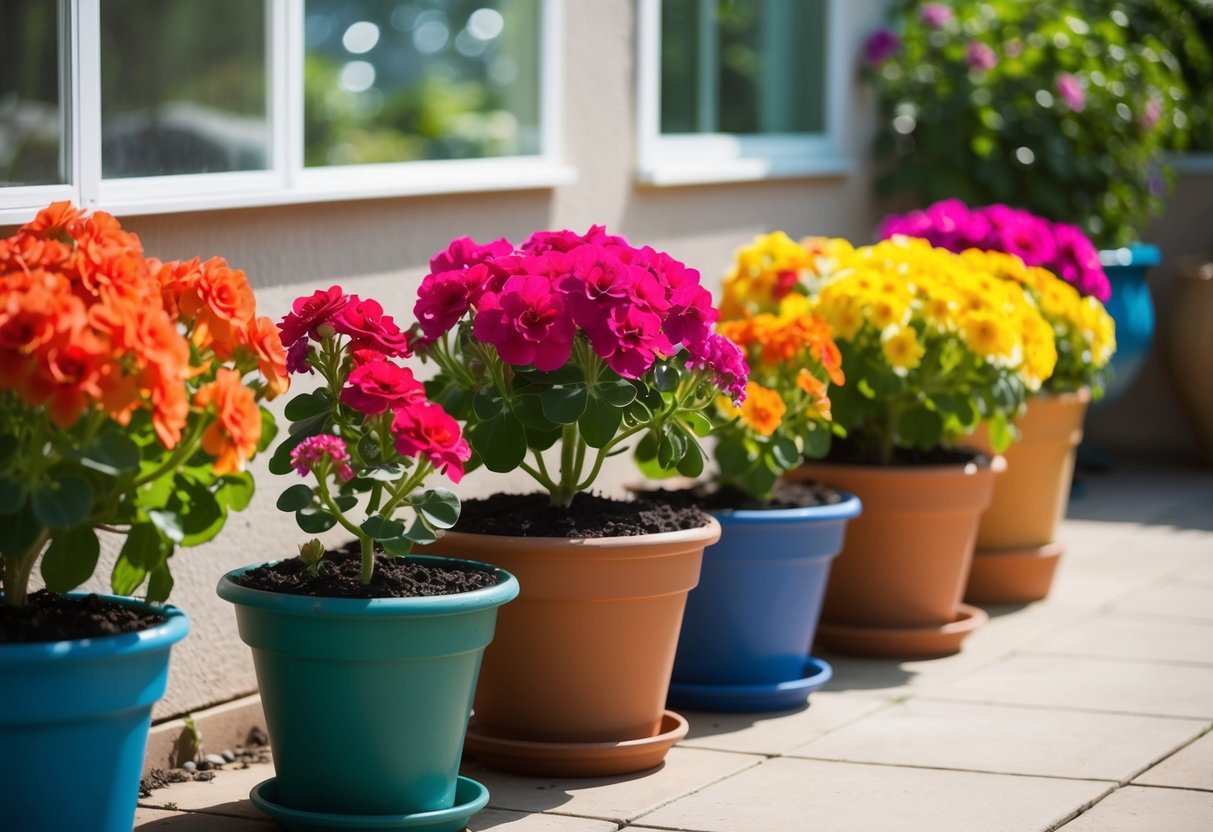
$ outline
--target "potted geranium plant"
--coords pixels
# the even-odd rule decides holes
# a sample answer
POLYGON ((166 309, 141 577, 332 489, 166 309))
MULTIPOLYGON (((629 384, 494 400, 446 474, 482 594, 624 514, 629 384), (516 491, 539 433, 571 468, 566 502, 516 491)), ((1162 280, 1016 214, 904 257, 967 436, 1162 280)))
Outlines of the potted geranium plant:
MULTIPOLYGON (((1068 502, 1076 451, 1088 402, 1102 397, 1109 362, 1116 348, 1114 324, 1101 303, 1110 293, 1094 249, 1079 229, 1047 221, 1028 212, 997 205, 971 209, 954 199, 933 205, 925 211, 885 218, 881 235, 908 234, 956 252, 983 269, 1024 287, 1053 329, 1058 358, 1053 372, 1035 395, 1030 396, 1024 414, 1014 423, 1018 440, 1004 452, 1009 470, 998 479, 990 508, 984 513, 978 530, 977 549, 966 592, 968 601, 990 603, 1020 603, 1042 598, 1048 593, 1056 564, 1064 548, 1054 537, 1068 502)), ((980 447, 987 445, 980 429, 971 442, 980 447)))
POLYGON ((537 495, 506 495, 466 502, 461 523, 430 548, 501 564, 517 575, 523 587, 519 601, 503 611, 496 641, 486 654, 467 746, 482 762, 523 771, 605 775, 653 767, 686 729, 685 719, 663 709, 686 596, 697 580, 704 547, 719 538, 719 523, 696 508, 677 511, 651 501, 619 501, 588 493, 608 457, 633 447, 642 468, 699 476, 706 460, 698 439, 712 427, 703 413, 721 394, 741 402, 747 370, 739 348, 709 329, 717 314, 697 272, 662 252, 633 246, 595 226, 582 236, 568 231, 535 233, 519 247, 503 240, 481 246, 463 237, 435 256, 416 305, 418 351, 440 369, 427 387, 465 423, 474 461, 499 474, 521 469, 543 488, 537 495))
MULTIPOLYGON (((787 482, 779 477, 806 457, 819 458, 829 449, 831 438, 829 384, 842 384, 841 356, 825 322, 811 313, 806 296, 785 293, 776 311, 751 314, 717 324, 717 331, 741 347, 750 368, 745 400, 739 408, 726 398, 718 398, 712 411, 715 469, 707 481, 666 494, 693 501, 716 516, 722 527, 721 540, 705 552, 699 585, 690 593, 674 664, 669 703, 707 710, 747 711, 780 710, 802 705, 810 693, 828 680, 833 672, 828 662, 810 655, 832 559, 840 552, 847 522, 860 512, 859 500, 848 492, 787 482)), ((745 308, 736 283, 745 282, 766 300, 771 296, 762 288, 792 287, 799 268, 813 264, 812 255, 778 231, 739 249, 733 273, 725 280, 724 296, 739 310, 745 308)))
POLYGON ((862 499, 865 513, 850 525, 843 551, 833 564, 817 641, 834 649, 876 655, 938 655, 954 651, 985 614, 960 602, 974 547, 978 518, 990 502, 995 473, 1005 467, 1002 459, 951 446, 984 422, 994 451, 1002 451, 1012 439, 1011 425, 1029 395, 1051 374, 1057 357, 1052 329, 1022 289, 971 261, 917 239, 900 237, 862 248, 812 241, 811 246, 832 251, 818 260, 820 289, 813 299, 813 309, 828 322, 841 351, 847 382, 831 395, 834 422, 847 432, 845 440, 835 441, 824 462, 808 461, 794 473, 849 490, 862 499))
POLYGON ((1131 3, 1073 0, 1050 4, 977 0, 944 3, 900 0, 889 8, 889 28, 878 33, 867 52, 868 72, 880 95, 881 125, 876 147, 879 194, 904 194, 924 204, 952 196, 971 204, 1005 203, 1081 227, 1098 245, 1113 288, 1107 309, 1118 324, 1118 348, 1108 400, 1128 388, 1147 353, 1154 330, 1153 305, 1145 278, 1146 268, 1159 262, 1158 248, 1140 243, 1148 220, 1159 213, 1174 176, 1165 153, 1185 147, 1193 98, 1178 60, 1155 29, 1178 27, 1177 19, 1155 27, 1161 15, 1131 3))
POLYGON ((145 257, 138 239, 105 212, 86 214, 67 203, 54 203, 0 244, 0 552, 4 568, 0 631, 0 779, 5 784, 5 823, 20 829, 130 830, 152 707, 165 691, 170 646, 185 636, 189 625, 182 611, 164 604, 173 586, 169 560, 175 549, 207 542, 221 530, 229 513, 246 507, 254 484, 243 464, 273 438, 273 421, 258 403, 287 389, 285 358, 272 321, 257 317, 253 294, 243 273, 219 259, 164 263, 145 257), (67 593, 91 578, 99 562, 101 531, 125 536, 110 578, 114 596, 67 593), (97 761, 74 772, 68 787, 49 774, 69 758, 97 761), (47 589, 28 592, 36 567, 47 589), (129 598, 143 587, 146 601, 129 598))
POLYGON ((457 830, 488 801, 484 786, 458 773, 466 724, 483 650, 493 636, 497 608, 517 595, 518 582, 505 571, 482 563, 408 555, 414 543, 434 541, 438 530, 452 526, 459 516, 460 502, 450 490, 422 486, 436 470, 458 483, 471 452, 455 420, 426 396, 423 385, 397 360, 410 354, 405 334, 375 300, 348 294, 335 286, 298 299, 279 325, 291 372, 319 375, 319 387, 294 397, 285 407, 291 430, 270 461, 271 472, 305 477, 280 493, 278 508, 294 513, 301 530, 314 535, 339 526, 354 544, 333 553, 315 537, 299 545, 299 556, 231 571, 218 584, 218 594, 235 605, 241 637, 252 648, 277 774, 252 790, 255 805, 283 822, 338 828, 424 823, 427 828, 457 830))

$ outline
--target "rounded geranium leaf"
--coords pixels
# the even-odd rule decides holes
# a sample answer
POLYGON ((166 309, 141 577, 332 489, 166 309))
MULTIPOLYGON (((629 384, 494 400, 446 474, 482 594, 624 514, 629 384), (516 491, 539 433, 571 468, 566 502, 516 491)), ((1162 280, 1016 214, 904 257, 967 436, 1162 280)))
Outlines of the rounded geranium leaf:
POLYGON ((98 561, 100 546, 95 530, 86 527, 61 531, 54 535, 41 563, 41 573, 47 588, 53 592, 67 592, 76 588, 91 576, 98 561))
POLYGON ((59 476, 52 482, 44 483, 35 488, 31 495, 31 503, 35 517, 44 525, 53 529, 65 529, 70 528, 84 521, 89 513, 95 493, 93 486, 85 478, 74 475, 59 476))
POLYGON ((279 510, 288 512, 297 511, 312 504, 313 496, 313 489, 308 485, 300 483, 291 486, 284 490, 278 498, 276 505, 279 510))
POLYGON ((548 419, 559 424, 570 424, 575 423, 585 410, 589 396, 587 387, 583 385, 565 385, 547 390, 539 395, 544 415, 548 419))
POLYGON ((579 430, 587 445, 593 448, 602 448, 614 437, 622 421, 624 411, 596 395, 590 395, 585 410, 578 419, 579 430))
POLYGON ((488 470, 498 473, 505 473, 513 470, 525 459, 527 448, 526 434, 522 423, 508 411, 504 411, 495 418, 479 424, 469 430, 467 438, 488 470))
POLYGON ((453 527, 458 520, 460 512, 460 502, 458 497, 451 491, 439 488, 426 490, 413 499, 412 503, 415 510, 429 522, 434 527, 443 529, 453 527))
POLYGON ((316 509, 302 509, 296 512, 296 518, 297 524, 301 530, 308 533, 317 534, 327 531, 335 526, 337 522, 336 517, 327 511, 316 509))

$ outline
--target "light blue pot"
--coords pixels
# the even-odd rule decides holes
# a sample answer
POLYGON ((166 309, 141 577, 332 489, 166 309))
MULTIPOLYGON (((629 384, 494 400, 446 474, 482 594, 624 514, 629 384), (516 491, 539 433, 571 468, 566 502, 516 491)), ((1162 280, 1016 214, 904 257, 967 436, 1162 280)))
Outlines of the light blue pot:
MULTIPOLYGON (((712 707, 718 710, 728 709, 727 692, 732 687, 747 698, 737 709, 758 710, 795 706, 795 692, 786 684, 804 680, 832 560, 842 548, 847 522, 861 513, 860 499, 846 493, 839 504, 781 510, 714 512, 722 527, 721 541, 705 550, 699 584, 689 595, 674 665, 671 703, 683 701, 677 692, 685 688, 687 701, 697 700, 706 687, 720 690, 712 707), (758 688, 765 686, 771 690, 766 704, 758 688)), ((802 705, 808 689, 798 695, 802 705)))
POLYGON ((1115 322, 1117 348, 1111 363, 1113 375, 1102 398, 1094 406, 1106 404, 1126 392, 1140 372, 1148 355, 1155 331, 1155 312, 1147 279, 1148 269, 1160 263, 1161 257, 1158 247, 1148 244, 1135 244, 1130 247, 1101 251, 1100 257, 1111 286, 1111 297, 1105 307, 1115 322))
POLYGON ((171 646, 185 637, 190 626, 184 613, 175 607, 152 607, 133 598, 100 596, 127 606, 156 610, 168 616, 164 624, 141 632, 70 641, 0 645, 0 828, 17 832, 131 832, 153 707, 165 692, 171 646))
POLYGON ((460 594, 415 598, 357 599, 321 598, 260 591, 239 586, 233 579, 254 566, 234 570, 219 580, 218 595, 235 605, 240 636, 252 649, 276 769, 275 796, 282 806, 298 812, 332 815, 395 816, 439 811, 452 808, 466 727, 483 652, 493 637, 498 607, 518 596, 518 582, 508 572, 483 563, 414 556, 409 559, 442 566, 485 569, 499 577, 495 586, 460 594))

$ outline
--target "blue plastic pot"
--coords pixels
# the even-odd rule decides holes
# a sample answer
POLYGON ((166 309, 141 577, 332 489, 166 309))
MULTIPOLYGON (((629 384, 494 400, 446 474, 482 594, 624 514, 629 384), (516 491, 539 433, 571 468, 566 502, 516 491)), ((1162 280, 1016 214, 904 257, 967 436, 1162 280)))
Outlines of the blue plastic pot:
MULTIPOLYGON (((0 809, 0 828, 44 832, 129 832, 133 825, 152 708, 165 692, 171 646, 185 637, 190 626, 184 613, 172 607, 149 607, 168 616, 164 624, 140 632, 69 641, 0 645, 0 782, 4 797, 0 809)), ((149 608, 145 603, 130 598, 100 596, 130 607, 149 608)))
POLYGON ((508 572, 486 564, 432 557, 414 557, 418 561, 451 568, 479 568, 496 574, 497 585, 461 594, 414 598, 362 599, 317 598, 260 591, 239 586, 233 579, 254 566, 234 570, 219 580, 218 595, 235 605, 240 636, 252 649, 277 777, 273 788, 278 803, 296 813, 388 817, 448 810, 454 805, 462 747, 483 651, 493 637, 498 608, 518 595, 518 582, 508 572))
POLYGON ((1113 400, 1128 390, 1144 365, 1155 331, 1155 312, 1146 276, 1149 268, 1158 264, 1161 260, 1159 248, 1148 244, 1135 244, 1131 247, 1101 251, 1100 257, 1111 286, 1111 297, 1105 307, 1115 322, 1117 348, 1111 362, 1113 374, 1102 399, 1093 406, 1099 406, 1113 400))
MULTIPOLYGON (((809 651, 817 626, 831 563, 842 547, 846 524, 862 511, 859 499, 846 493, 842 502, 833 505, 790 509, 713 512, 722 526, 721 541, 705 550, 699 585, 689 595, 674 665, 671 702, 682 701, 677 690, 702 692, 705 688, 736 689, 747 698, 746 710, 767 709, 760 694, 764 686, 771 691, 770 708, 788 707, 797 680, 816 677, 823 681, 821 667, 809 664, 809 651)), ((724 709, 721 697, 716 697, 715 709, 724 709)), ((808 690, 798 696, 802 705, 808 690)))

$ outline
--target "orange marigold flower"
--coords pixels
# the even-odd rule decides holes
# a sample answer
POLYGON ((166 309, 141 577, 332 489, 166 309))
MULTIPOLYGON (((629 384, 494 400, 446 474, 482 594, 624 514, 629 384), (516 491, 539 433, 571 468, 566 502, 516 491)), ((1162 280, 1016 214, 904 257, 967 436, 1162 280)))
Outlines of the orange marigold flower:
POLYGON ((240 372, 227 368, 219 368, 214 381, 204 386, 195 394, 194 404, 203 408, 213 408, 216 417, 203 434, 202 449, 216 458, 215 471, 221 474, 243 470, 244 464, 256 451, 261 435, 261 416, 252 391, 243 385, 240 372))
POLYGON ((223 258, 215 257, 202 264, 197 280, 182 295, 179 302, 181 315, 195 321, 198 328, 204 328, 209 332, 212 348, 221 360, 229 359, 239 342, 237 333, 251 323, 256 307, 254 295, 243 271, 231 268, 223 258))
POLYGON ((813 409, 816 414, 827 420, 832 419, 831 403, 827 393, 827 384, 816 377, 805 368, 800 368, 796 380, 797 386, 808 395, 813 403, 813 409))
POLYGON ((764 387, 756 382, 751 381, 746 384, 746 398, 740 409, 741 419, 763 436, 770 436, 777 430, 786 412, 786 406, 778 392, 764 387))

